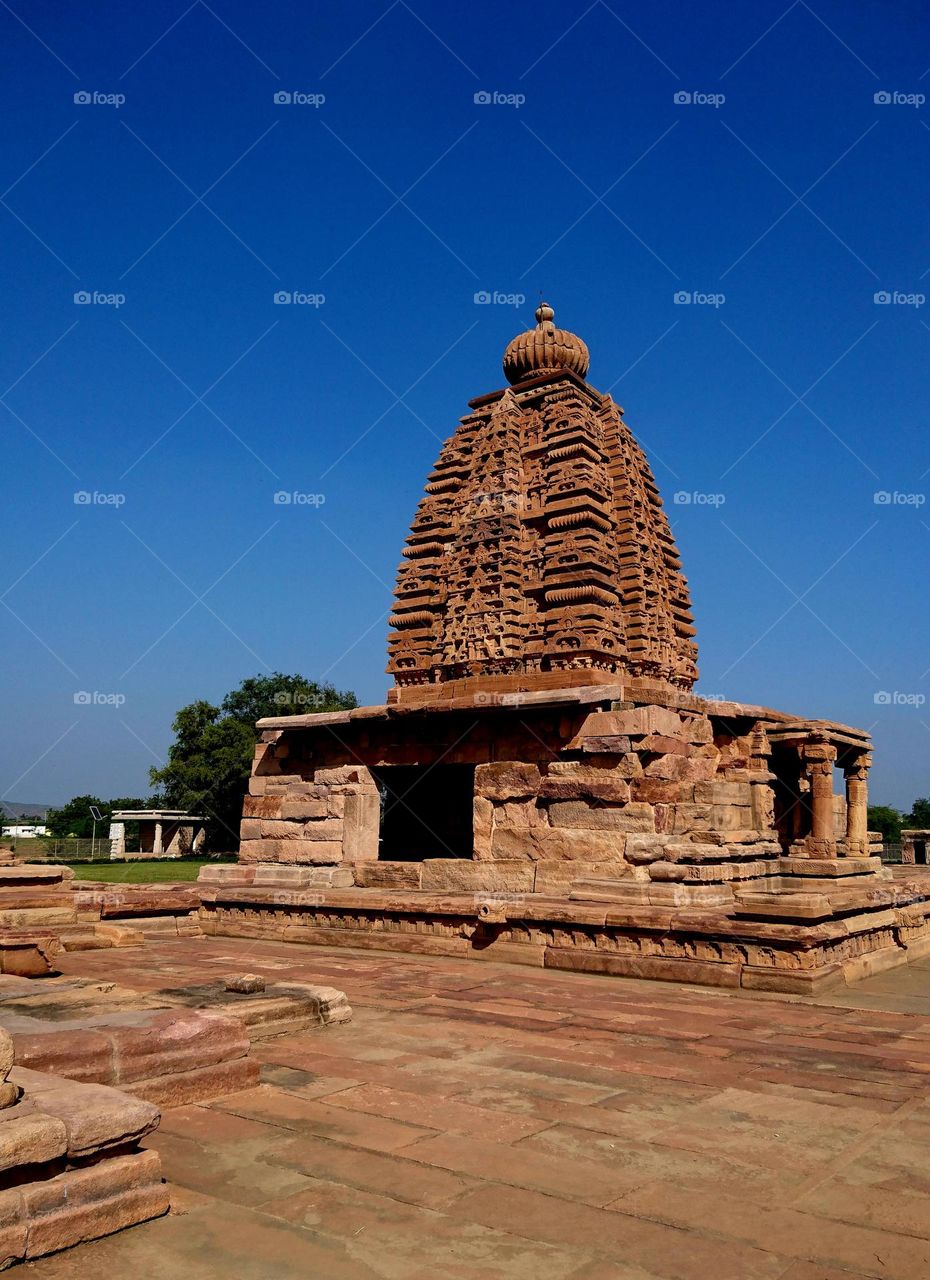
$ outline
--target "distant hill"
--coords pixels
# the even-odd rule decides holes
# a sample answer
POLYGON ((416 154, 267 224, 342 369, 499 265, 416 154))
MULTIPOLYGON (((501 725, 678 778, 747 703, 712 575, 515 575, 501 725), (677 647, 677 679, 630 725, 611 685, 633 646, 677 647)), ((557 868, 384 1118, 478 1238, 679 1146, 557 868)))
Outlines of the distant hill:
POLYGON ((7 818, 19 818, 23 816, 38 816, 44 820, 49 809, 53 806, 43 803, 25 803, 5 801, 0 801, 0 809, 7 818))

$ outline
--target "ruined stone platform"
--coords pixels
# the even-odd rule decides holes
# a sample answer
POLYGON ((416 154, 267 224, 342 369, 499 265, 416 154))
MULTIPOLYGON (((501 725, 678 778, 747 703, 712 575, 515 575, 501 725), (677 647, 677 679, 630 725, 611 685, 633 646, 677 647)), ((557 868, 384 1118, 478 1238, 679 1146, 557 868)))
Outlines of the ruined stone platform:
POLYGON ((34 1264, 35 1280, 86 1280, 87 1275, 194 1276, 199 1280, 304 1280, 310 1274, 345 1280, 449 1274, 527 1280, 924 1280, 930 1267, 930 1036, 930 960, 812 999, 627 981, 461 960, 218 938, 158 943, 141 952, 70 954, 63 961, 68 973, 148 987, 251 969, 266 977, 325 982, 348 991, 356 1015, 353 1024, 263 1042, 262 1086, 210 1104, 169 1110, 145 1145, 158 1152, 173 1191, 170 1216, 34 1264))
POLYGON ((117 1086, 126 1093, 162 1105, 180 1105, 209 1100, 257 1083, 260 1064, 251 1052, 254 1043, 285 1032, 293 1033, 350 1020, 351 1010, 343 992, 315 984, 227 976, 217 981, 173 982, 163 988, 143 991, 113 983, 61 977, 35 982, 23 979, 0 979, 0 1025, 12 1037, 15 1065, 50 1072, 81 1082, 117 1086))

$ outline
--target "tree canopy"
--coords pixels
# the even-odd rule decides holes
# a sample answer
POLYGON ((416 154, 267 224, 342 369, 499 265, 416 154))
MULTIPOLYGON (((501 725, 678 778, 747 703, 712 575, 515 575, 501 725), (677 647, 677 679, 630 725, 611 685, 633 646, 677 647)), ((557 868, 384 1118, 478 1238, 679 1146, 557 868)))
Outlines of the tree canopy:
MULTIPOLYGON (((96 806, 106 819, 114 809, 134 809, 150 807, 158 803, 157 797, 146 800, 135 797, 122 797, 106 800, 94 795, 75 796, 62 807, 49 809, 45 823, 51 835, 60 838, 75 836, 82 838, 91 838, 93 831, 93 821, 90 811, 91 805, 96 806)), ((107 826, 97 822, 97 835, 107 837, 107 826)))
POLYGON ((225 696, 219 707, 201 699, 180 709, 172 725, 175 735, 164 768, 150 770, 150 782, 161 789, 164 806, 199 812, 210 818, 207 837, 213 850, 237 850, 240 820, 258 734, 254 724, 262 717, 354 708, 358 705, 355 695, 327 683, 319 684, 301 676, 276 673, 248 678, 225 696))
POLYGON ((901 838, 902 816, 899 811, 889 806, 880 805, 868 807, 868 829, 874 831, 881 831, 884 842, 893 843, 899 843, 901 838))
POLYGON ((930 829, 930 798, 918 798, 914 803, 910 813, 904 817, 902 824, 905 828, 930 829))

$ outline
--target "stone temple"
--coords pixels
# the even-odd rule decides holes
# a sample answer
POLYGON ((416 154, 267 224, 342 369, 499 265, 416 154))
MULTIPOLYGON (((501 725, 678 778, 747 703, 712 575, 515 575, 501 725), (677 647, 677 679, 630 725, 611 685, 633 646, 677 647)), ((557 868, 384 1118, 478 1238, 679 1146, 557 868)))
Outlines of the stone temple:
POLYGON ((203 872, 201 921, 205 932, 496 959, 566 969, 800 993, 854 979, 930 952, 930 899, 880 865, 880 838, 866 829, 869 734, 853 727, 695 695, 697 652, 688 586, 651 469, 616 403, 587 382, 589 353, 583 340, 555 326, 552 308, 540 305, 535 327, 515 337, 503 355, 506 388, 477 397, 439 454, 404 547, 390 623, 389 670, 394 682, 385 704, 332 713, 264 719, 242 822, 240 864, 203 872))

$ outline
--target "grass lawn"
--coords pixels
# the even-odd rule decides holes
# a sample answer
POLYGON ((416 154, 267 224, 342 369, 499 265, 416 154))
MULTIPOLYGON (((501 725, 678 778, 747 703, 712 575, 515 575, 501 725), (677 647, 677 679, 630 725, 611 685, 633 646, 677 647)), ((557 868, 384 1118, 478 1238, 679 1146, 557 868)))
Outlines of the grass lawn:
POLYGON ((63 863, 73 868, 77 880, 95 880, 119 883, 144 883, 186 881, 196 881, 200 866, 212 864, 212 860, 183 859, 179 860, 154 859, 150 860, 134 860, 130 862, 93 862, 63 863))

